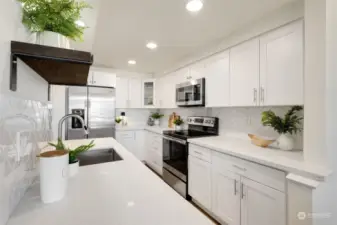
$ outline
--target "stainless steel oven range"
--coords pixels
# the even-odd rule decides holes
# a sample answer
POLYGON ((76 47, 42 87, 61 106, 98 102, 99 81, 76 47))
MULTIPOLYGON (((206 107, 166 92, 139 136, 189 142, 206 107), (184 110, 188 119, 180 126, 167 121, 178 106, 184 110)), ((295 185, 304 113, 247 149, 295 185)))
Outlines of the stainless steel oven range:
POLYGON ((214 136, 218 135, 219 126, 219 122, 218 118, 210 117, 190 117, 187 119, 188 125, 188 130, 176 131, 164 131, 163 142, 163 180, 167 183, 179 193, 187 199, 191 199, 188 193, 188 139, 193 138, 197 138, 210 136, 214 136))

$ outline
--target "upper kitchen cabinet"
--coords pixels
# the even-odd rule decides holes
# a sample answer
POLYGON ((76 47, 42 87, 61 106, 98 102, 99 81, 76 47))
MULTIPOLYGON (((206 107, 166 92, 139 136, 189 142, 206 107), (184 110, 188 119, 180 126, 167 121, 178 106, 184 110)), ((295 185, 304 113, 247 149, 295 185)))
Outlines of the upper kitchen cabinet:
POLYGON ((253 39, 237 46, 232 48, 230 51, 230 104, 233 106, 258 106, 259 86, 259 39, 253 39))
POLYGON ((206 77, 205 76, 205 64, 202 60, 201 62, 196 63, 192 65, 191 64, 189 76, 188 80, 194 80, 202 78, 206 77))
POLYGON ((176 77, 175 82, 175 84, 178 84, 190 81, 192 78, 190 74, 190 68, 186 67, 181 69, 180 69, 174 72, 174 76, 176 77))
POLYGON ((303 21, 298 21, 291 24, 271 32, 261 37, 260 42, 260 105, 302 105, 304 100, 303 94, 303 84, 304 80, 303 67, 303 56, 304 52, 303 45, 303 21))
POLYGON ((162 85, 160 86, 161 88, 161 94, 162 92, 160 99, 160 108, 168 108, 166 109, 172 108, 176 108, 176 82, 177 76, 176 78, 176 73, 174 73, 167 76, 162 77, 161 79, 162 85))
POLYGON ((142 108, 142 80, 137 78, 127 78, 117 77, 116 92, 116 108, 142 108))
POLYGON ((156 86, 155 88, 156 83, 154 79, 150 79, 146 80, 143 80, 142 83, 142 103, 144 108, 154 108, 156 99, 155 101, 156 86))
POLYGON ((230 83, 229 75, 230 77, 229 68, 229 53, 230 52, 226 51, 207 60, 204 72, 206 76, 206 107, 224 107, 230 105, 230 101, 229 96, 230 90, 229 81, 230 83))
POLYGON ((87 85, 90 86, 109 87, 116 87, 116 74, 106 72, 98 71, 90 71, 88 78, 88 80, 87 85))

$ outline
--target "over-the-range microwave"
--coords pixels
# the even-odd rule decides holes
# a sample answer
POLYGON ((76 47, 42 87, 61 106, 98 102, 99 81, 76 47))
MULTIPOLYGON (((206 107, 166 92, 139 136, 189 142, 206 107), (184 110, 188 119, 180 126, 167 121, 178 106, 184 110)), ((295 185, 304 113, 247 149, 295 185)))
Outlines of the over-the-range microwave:
POLYGON ((176 85, 176 102, 177 106, 182 107, 203 106, 205 106, 205 78, 200 78, 202 79, 193 80, 176 85))

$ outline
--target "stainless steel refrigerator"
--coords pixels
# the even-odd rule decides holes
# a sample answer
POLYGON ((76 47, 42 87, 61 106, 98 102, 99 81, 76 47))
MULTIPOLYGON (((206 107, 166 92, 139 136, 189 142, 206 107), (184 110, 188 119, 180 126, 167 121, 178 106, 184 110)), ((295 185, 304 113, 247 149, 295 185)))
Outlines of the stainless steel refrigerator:
MULTIPOLYGON (((115 105, 116 107, 115 89, 111 88, 87 87, 82 87, 70 86, 67 87, 66 100, 66 112, 70 114, 73 113, 80 115, 84 120, 89 129, 89 133, 88 138, 93 138, 114 137, 115 117, 115 105)), ((66 140, 81 139, 85 138, 82 127, 79 120, 75 118, 72 118, 67 121, 66 140)))

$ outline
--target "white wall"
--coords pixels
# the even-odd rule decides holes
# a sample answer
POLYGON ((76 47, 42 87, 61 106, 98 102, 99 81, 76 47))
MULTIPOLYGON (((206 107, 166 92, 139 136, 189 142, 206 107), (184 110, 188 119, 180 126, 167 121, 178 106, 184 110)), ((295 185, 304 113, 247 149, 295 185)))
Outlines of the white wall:
POLYGON ((17 92, 13 92, 9 90, 10 62, 10 43, 12 40, 28 42, 32 39, 32 34, 27 33, 25 29, 21 23, 21 8, 17 1, 11 0, 2 0, 0 3, 0 27, 3 32, 1 33, 0 38, 0 93, 7 94, 17 97, 27 99, 42 101, 47 101, 48 95, 48 87, 47 82, 28 67, 23 63, 19 61, 18 66, 18 88, 17 92))

